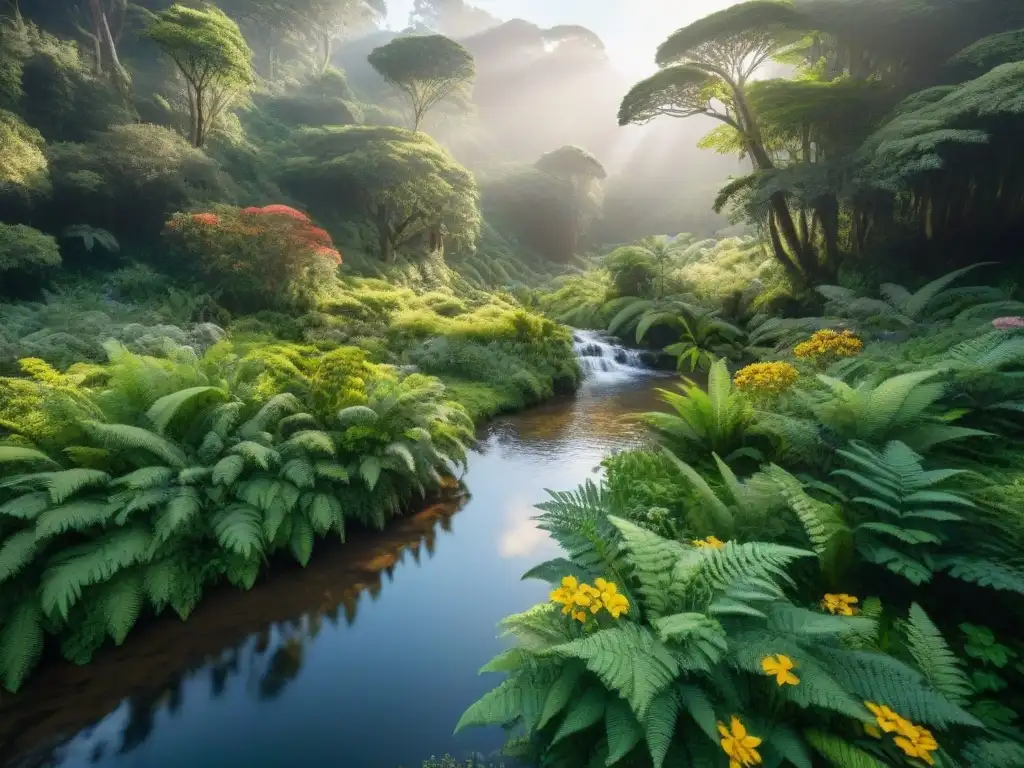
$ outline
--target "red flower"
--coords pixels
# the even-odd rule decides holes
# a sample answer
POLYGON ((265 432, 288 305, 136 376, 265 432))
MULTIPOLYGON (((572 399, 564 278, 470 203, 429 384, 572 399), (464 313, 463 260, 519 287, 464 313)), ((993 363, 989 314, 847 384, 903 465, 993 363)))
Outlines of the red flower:
POLYGON ((322 228, 311 226, 302 233, 308 242, 329 247, 333 245, 333 241, 329 234, 322 228))
POLYGON ((219 217, 213 213, 201 213, 197 214, 193 214, 191 218, 193 222, 201 226, 209 226, 216 227, 219 223, 219 217))
POLYGON ((278 204, 264 206, 260 211, 264 215, 275 215, 286 216, 300 221, 311 222, 307 215, 289 206, 278 204))
POLYGON ((241 210, 241 214, 250 215, 257 215, 262 213, 262 209, 258 207, 254 206, 250 206, 241 210))

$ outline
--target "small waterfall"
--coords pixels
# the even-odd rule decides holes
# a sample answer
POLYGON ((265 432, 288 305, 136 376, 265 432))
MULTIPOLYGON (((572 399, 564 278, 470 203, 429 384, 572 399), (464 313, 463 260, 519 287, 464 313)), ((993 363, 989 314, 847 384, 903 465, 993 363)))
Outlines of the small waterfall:
POLYGON ((641 360, 639 351, 626 348, 610 341, 608 336, 602 332, 587 330, 573 330, 574 349, 585 377, 589 379, 599 377, 604 374, 627 375, 639 375, 650 372, 641 360))

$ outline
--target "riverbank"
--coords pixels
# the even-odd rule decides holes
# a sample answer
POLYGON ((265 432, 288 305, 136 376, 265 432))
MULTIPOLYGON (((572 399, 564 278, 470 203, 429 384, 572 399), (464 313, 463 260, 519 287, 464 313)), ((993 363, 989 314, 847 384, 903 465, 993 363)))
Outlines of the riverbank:
POLYGON ((30 752, 53 759, 63 768, 89 765, 95 749, 103 751, 98 766, 276 766, 287 762, 286 746, 303 743, 303 766, 337 765, 339 760, 361 768, 415 766, 431 754, 488 752, 501 743, 501 733, 475 733, 453 741, 450 726, 465 703, 484 691, 489 681, 474 672, 502 643, 495 638, 498 617, 536 601, 544 590, 542 583, 518 580, 525 564, 554 547, 530 520, 547 489, 585 480, 607 452, 633 444, 641 432, 623 416, 655 405, 653 390, 664 381, 627 369, 593 375, 576 396, 556 398, 512 416, 501 417, 484 428, 465 477, 471 495, 460 511, 438 508, 397 521, 371 542, 322 547, 306 568, 276 573, 250 592, 213 592, 184 624, 172 619, 140 628, 124 646, 102 653, 87 667, 44 667, 23 694, 0 703, 1 744, 15 736, 4 759, 30 752), (371 603, 355 594, 378 594, 371 603), (430 529, 437 547, 430 557, 430 529), (413 557, 419 539, 420 563, 413 557))

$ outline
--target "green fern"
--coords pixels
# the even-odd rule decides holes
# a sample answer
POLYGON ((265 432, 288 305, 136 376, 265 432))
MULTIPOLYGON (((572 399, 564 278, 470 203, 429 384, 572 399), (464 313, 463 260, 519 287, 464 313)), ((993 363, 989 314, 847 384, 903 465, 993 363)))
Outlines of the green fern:
POLYGON ((915 602, 910 608, 908 619, 902 623, 902 629, 906 638, 907 646, 919 669, 932 686, 954 704, 965 705, 974 692, 958 658, 947 645, 941 633, 921 607, 915 602))
POLYGON ((869 753, 861 749, 840 737, 815 730, 810 729, 804 732, 805 737, 810 745, 835 768, 887 768, 886 764, 878 760, 869 753))
POLYGON ((6 615, 0 626, 0 679, 7 690, 13 693, 17 691, 40 658, 44 642, 43 617, 36 599, 27 599, 17 604, 15 608, 6 615))

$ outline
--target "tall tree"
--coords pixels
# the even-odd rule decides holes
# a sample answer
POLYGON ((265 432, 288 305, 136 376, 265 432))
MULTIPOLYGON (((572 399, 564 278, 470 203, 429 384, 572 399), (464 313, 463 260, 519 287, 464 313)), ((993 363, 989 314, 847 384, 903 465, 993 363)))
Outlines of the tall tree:
POLYGON ((364 216, 360 223, 368 225, 376 233, 378 257, 386 263, 393 262, 398 252, 419 240, 424 241, 433 251, 441 248, 446 237, 457 245, 473 248, 480 230, 479 197, 474 176, 428 135, 390 126, 349 126, 342 128, 312 129, 296 134, 294 155, 284 166, 283 181, 296 197, 326 216, 337 216, 339 210, 355 210, 364 216))
MULTIPOLYGON (((747 93, 748 84, 763 65, 797 41, 799 29, 806 23, 791 4, 774 0, 750 0, 712 14, 672 34, 657 50, 656 59, 661 71, 634 86, 624 98, 619 111, 619 125, 647 122, 660 114, 681 117, 705 115, 721 121, 736 131, 756 171, 775 168, 747 93)), ((812 279, 818 271, 815 253, 802 238, 783 194, 772 195, 767 213, 767 225, 776 257, 795 278, 812 279)))
POLYGON ((382 77, 404 95, 409 105, 412 116, 412 130, 418 132, 428 111, 442 101, 470 88, 476 73, 473 56, 461 44, 441 35, 402 36, 373 50, 368 57, 368 62, 382 77))
POLYGON ((575 252, 588 224, 596 217, 600 209, 600 183, 607 175, 603 166, 594 156, 582 148, 570 145, 566 145, 543 155, 536 161, 535 166, 538 170, 561 181, 566 186, 570 211, 570 226, 567 231, 568 241, 565 246, 565 257, 571 257, 575 252))
POLYGON ((157 43, 176 65, 185 83, 190 113, 190 138, 194 147, 201 148, 223 114, 239 96, 251 89, 254 83, 254 74, 251 62, 252 54, 236 23, 214 6, 195 9, 176 4, 156 17, 147 28, 146 35, 157 43))

